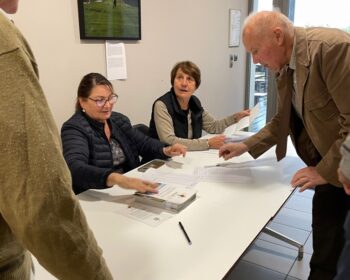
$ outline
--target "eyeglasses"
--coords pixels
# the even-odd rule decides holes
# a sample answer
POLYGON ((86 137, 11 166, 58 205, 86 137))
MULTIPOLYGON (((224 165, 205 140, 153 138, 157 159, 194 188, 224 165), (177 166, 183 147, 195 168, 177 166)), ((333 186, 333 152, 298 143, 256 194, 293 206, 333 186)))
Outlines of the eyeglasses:
POLYGON ((107 98, 108 99, 103 98, 99 99, 93 99, 89 97, 87 98, 95 102, 98 107, 104 107, 107 101, 108 101, 110 105, 111 105, 115 104, 118 98, 118 95, 116 94, 112 94, 112 95, 107 98))

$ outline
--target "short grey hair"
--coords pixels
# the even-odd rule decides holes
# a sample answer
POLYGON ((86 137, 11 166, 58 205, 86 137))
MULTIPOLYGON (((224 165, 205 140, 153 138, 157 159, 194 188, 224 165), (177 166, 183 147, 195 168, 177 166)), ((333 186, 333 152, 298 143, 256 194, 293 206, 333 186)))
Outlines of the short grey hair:
POLYGON ((288 17, 276 10, 272 11, 264 11, 254 12, 248 15, 248 16, 244 21, 242 31, 242 35, 244 36, 247 29, 255 35, 262 37, 268 36, 267 32, 268 30, 278 26, 286 33, 292 38, 294 33, 294 28, 293 24, 288 17))

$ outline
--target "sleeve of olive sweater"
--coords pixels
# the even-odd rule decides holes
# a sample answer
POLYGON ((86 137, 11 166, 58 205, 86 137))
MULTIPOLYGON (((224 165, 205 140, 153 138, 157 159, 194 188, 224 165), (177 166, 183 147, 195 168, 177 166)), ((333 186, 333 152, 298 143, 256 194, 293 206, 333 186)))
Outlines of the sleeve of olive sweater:
POLYGON ((78 201, 72 191, 70 172, 67 167, 62 154, 58 132, 43 92, 39 84, 35 61, 30 49, 18 30, 9 23, 5 22, 0 14, 0 23, 2 27, 0 33, 0 90, 1 94, 0 119, 0 145, 1 149, 0 168, 0 279, 13 279, 2 269, 9 261, 20 260, 27 249, 35 256, 42 266, 59 279, 113 279, 102 256, 102 252, 87 224, 86 219, 78 201))

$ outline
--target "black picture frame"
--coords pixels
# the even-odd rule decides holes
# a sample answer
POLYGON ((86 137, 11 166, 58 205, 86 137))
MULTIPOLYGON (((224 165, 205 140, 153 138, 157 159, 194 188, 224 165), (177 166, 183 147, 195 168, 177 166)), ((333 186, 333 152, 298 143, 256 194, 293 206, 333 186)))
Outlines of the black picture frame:
POLYGON ((107 40, 141 40, 141 5, 140 0, 78 0, 79 27, 80 31, 80 39, 107 40))

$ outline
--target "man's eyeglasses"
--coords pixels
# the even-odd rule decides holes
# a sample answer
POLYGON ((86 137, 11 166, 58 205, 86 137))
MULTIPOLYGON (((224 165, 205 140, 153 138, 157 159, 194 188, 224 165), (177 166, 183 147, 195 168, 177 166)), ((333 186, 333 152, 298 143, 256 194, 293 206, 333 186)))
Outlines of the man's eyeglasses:
POLYGON ((110 105, 111 105, 115 104, 118 98, 118 95, 117 94, 113 94, 106 99, 105 98, 97 99, 93 99, 89 97, 87 98, 95 102, 98 107, 104 107, 107 101, 108 101, 110 105))

